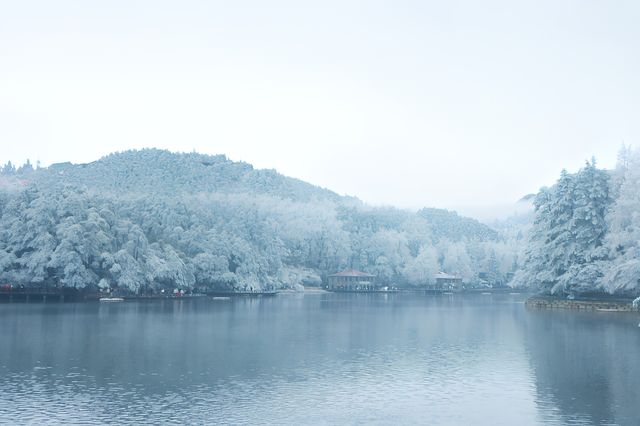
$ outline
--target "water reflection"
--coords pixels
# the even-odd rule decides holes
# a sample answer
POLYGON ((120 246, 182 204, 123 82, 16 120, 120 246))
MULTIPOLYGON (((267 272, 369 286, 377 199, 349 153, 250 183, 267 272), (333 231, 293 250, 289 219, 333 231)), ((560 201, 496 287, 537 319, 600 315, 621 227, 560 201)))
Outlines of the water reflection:
POLYGON ((431 296, 344 294, 278 296, 266 299, 194 300, 107 304, 0 305, 0 358, 0 422, 55 422, 180 423, 325 424, 348 423, 409 424, 634 424, 633 411, 640 397, 635 385, 639 382, 640 332, 632 316, 526 311, 519 296, 431 296))
POLYGON ((638 317, 632 314, 552 311, 531 311, 527 317, 526 345, 535 373, 538 398, 542 406, 554 406, 567 424, 638 424, 640 396, 640 330, 637 325, 638 317))

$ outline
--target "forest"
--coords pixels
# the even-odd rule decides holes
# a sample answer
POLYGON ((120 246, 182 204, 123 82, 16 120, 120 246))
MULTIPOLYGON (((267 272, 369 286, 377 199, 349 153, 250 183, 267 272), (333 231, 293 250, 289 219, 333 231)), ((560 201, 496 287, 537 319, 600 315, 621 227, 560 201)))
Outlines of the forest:
MULTIPOLYGON (((174 289, 189 291, 249 291, 321 285, 327 275, 346 268, 356 268, 375 274, 380 281, 398 286, 417 287, 431 284, 438 270, 461 276, 466 285, 503 286, 522 266, 529 224, 506 222, 495 228, 450 211, 432 208, 411 211, 388 207, 372 207, 353 197, 343 196, 270 170, 257 170, 248 164, 217 156, 148 149, 115 153, 88 164, 59 163, 44 168, 27 163, 19 167, 7 162, 0 172, 0 282, 26 286, 65 287, 147 294, 174 289)), ((538 217, 544 208, 538 195, 538 217)), ((536 254, 530 249, 526 257, 531 261, 536 254)), ((537 229, 535 239, 539 242, 541 230, 537 229)), ((618 265, 621 274, 629 266, 618 265)), ((535 228, 542 226, 537 216, 535 228)))
POLYGON ((435 273, 442 271, 460 276, 466 286, 522 286, 538 293, 565 295, 604 293, 632 296, 640 292, 640 151, 623 147, 615 170, 598 169, 594 158, 575 174, 563 171, 555 185, 541 189, 534 199, 534 214, 498 222, 490 226, 443 209, 424 208, 416 212, 389 207, 372 207, 358 200, 267 170, 255 170, 251 165, 216 156, 148 149, 115 153, 89 164, 60 163, 43 168, 26 163, 18 168, 7 162, 0 174, 0 281, 17 285, 83 288, 146 294, 178 288, 187 291, 251 291, 321 285, 329 274, 349 267, 376 274, 378 281, 401 287, 422 287, 433 283, 435 273))

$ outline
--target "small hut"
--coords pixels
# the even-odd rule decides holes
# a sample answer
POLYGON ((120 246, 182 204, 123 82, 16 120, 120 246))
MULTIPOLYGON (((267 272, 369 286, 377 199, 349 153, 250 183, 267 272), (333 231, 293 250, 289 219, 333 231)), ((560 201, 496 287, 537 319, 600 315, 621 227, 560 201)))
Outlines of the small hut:
POLYGON ((376 283, 375 276, 364 272, 353 269, 348 269, 328 276, 328 284, 327 289, 334 291, 373 291, 380 290, 381 286, 376 283))

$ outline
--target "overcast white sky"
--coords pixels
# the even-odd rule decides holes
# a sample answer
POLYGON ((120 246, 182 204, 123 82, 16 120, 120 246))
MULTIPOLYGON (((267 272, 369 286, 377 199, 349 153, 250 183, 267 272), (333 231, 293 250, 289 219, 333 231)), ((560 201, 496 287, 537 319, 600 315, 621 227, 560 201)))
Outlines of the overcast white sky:
POLYGON ((374 203, 416 208, 424 205, 459 209, 472 214, 494 205, 507 204, 554 181, 563 167, 575 171, 593 154, 602 166, 613 167, 621 143, 640 145, 640 2, 634 1, 363 1, 105 1, 0 1, 0 162, 40 161, 44 165, 62 161, 89 162, 116 150, 149 147, 227 155, 231 158, 278 171, 374 203))

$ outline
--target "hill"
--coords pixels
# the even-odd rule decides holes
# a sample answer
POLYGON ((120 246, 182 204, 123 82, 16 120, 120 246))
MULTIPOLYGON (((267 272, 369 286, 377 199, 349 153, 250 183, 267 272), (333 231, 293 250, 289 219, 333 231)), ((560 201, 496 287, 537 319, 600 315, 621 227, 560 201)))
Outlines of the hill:
POLYGON ((92 189, 119 195, 123 193, 169 195, 179 193, 223 193, 227 194, 246 193, 279 197, 297 201, 308 201, 313 198, 338 200, 339 196, 331 191, 317 187, 294 178, 286 177, 273 170, 257 170, 247 163, 230 161, 223 155, 212 156, 194 153, 172 153, 168 151, 156 149, 146 149, 138 151, 128 151, 112 154, 92 163, 74 165, 70 163, 55 164, 33 175, 33 180, 42 185, 53 184, 65 184, 82 185, 92 189))
POLYGON ((429 282, 439 269, 459 274, 468 282, 474 281, 482 270, 498 281, 514 268, 516 250, 493 229, 474 220, 440 209, 423 209, 417 213, 388 207, 377 208, 270 170, 256 170, 249 164, 230 161, 225 157, 147 149, 112 154, 89 164, 62 163, 35 170, 28 164, 17 169, 8 163, 3 169, 0 184, 0 280, 19 284, 119 289, 123 291, 149 293, 176 288, 205 290, 218 289, 237 290, 294 287, 300 284, 319 284, 326 275, 346 267, 358 268, 376 274, 380 280, 399 285, 417 285, 429 282))

